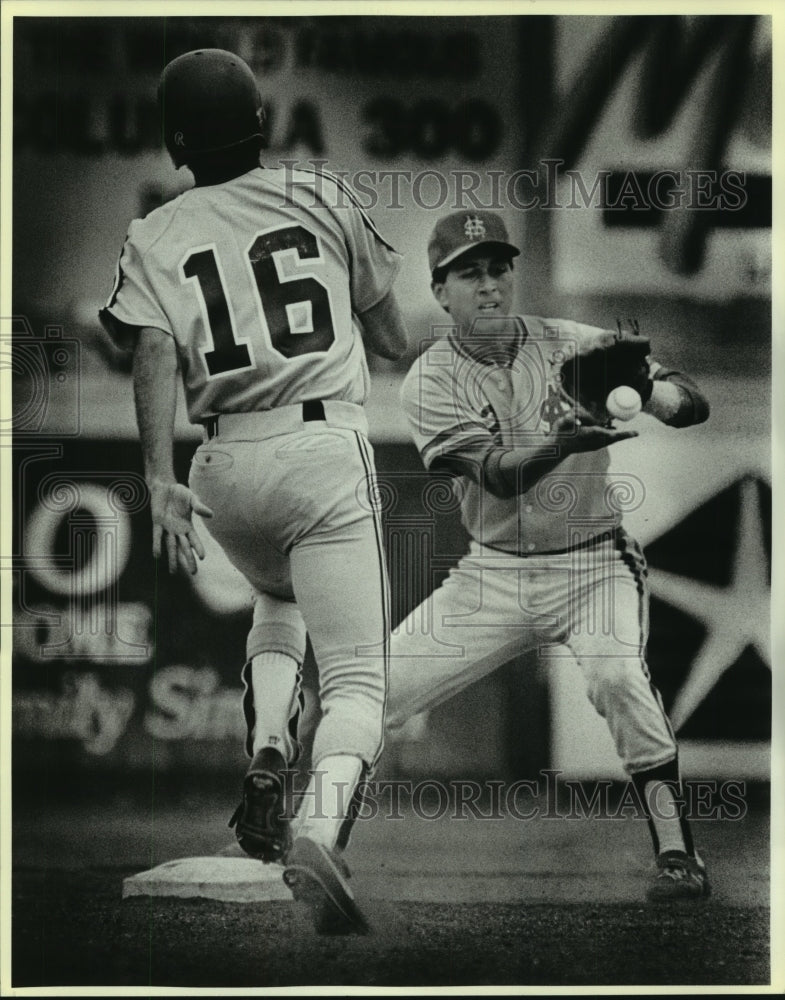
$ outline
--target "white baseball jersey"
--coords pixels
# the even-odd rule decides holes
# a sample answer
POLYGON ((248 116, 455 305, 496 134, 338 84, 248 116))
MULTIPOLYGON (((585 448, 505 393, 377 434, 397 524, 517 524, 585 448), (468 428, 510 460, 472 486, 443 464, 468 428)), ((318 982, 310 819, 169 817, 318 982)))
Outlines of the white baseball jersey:
POLYGON ((120 346, 129 346, 140 327, 157 327, 176 338, 189 418, 194 423, 222 413, 253 412, 312 399, 334 399, 363 404, 370 386, 358 315, 373 307, 390 291, 402 258, 385 242, 342 181, 319 171, 257 168, 221 184, 196 187, 131 224, 119 262, 114 289, 99 318, 110 335, 120 346))
MULTIPOLYGON (((521 448, 540 445, 561 412, 556 378, 562 361, 582 339, 597 336, 601 329, 568 320, 518 316, 518 340, 505 363, 478 361, 451 334, 433 343, 418 359, 404 381, 401 397, 415 441, 427 469, 444 456, 457 455, 481 462, 491 447, 521 448)), ((509 498, 498 498, 465 476, 460 483, 462 520, 472 538, 495 549, 523 555, 562 550, 569 546, 564 503, 564 490, 570 490, 569 520, 609 530, 618 524, 621 516, 607 505, 605 487, 610 458, 608 448, 566 456, 553 471, 534 484, 528 492, 509 498)))

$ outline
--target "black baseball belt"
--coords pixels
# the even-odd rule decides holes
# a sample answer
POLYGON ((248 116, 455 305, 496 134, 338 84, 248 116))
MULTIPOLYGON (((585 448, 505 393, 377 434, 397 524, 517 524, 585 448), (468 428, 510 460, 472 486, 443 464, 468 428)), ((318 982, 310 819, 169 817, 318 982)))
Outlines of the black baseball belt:
MULTIPOLYGON (((309 400, 301 403, 302 415, 303 422, 318 421, 326 421, 324 406, 321 400, 309 400)), ((208 440, 214 438, 219 432, 220 416, 207 417, 203 424, 208 440)))

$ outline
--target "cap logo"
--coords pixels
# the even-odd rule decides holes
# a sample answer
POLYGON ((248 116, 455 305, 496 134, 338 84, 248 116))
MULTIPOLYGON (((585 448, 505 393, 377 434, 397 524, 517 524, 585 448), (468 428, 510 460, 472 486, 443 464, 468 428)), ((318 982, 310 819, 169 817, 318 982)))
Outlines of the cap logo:
POLYGON ((486 230, 484 222, 476 216, 467 216, 464 226, 464 231, 466 238, 471 240, 484 238, 486 235, 486 230))
POLYGON ((185 147, 185 141, 183 133, 181 131, 177 131, 174 135, 174 145, 181 147, 185 147))

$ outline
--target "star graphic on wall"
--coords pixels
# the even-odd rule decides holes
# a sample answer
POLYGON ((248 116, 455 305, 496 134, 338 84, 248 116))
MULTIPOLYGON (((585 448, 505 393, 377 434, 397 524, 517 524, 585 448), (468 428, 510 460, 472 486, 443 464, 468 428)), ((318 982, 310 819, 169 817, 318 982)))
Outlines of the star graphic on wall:
POLYGON ((670 714, 674 729, 679 730, 691 716, 724 674, 736 663, 745 649, 752 646, 771 670, 770 635, 770 587, 767 568, 767 555, 762 514, 756 481, 750 477, 741 482, 740 514, 736 527, 730 581, 726 586, 718 586, 657 569, 649 570, 652 595, 691 615, 706 626, 707 634, 673 703, 670 714))

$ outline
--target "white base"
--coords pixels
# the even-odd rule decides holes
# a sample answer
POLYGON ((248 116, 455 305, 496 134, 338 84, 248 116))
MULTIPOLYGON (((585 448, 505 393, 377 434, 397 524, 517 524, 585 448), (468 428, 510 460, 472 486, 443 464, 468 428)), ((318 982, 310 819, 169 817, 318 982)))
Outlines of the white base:
POLYGON ((122 894, 123 899, 136 896, 194 898, 207 898, 230 902, 291 901, 293 896, 282 881, 283 866, 279 864, 266 864, 247 857, 208 856, 176 859, 124 879, 122 894))

